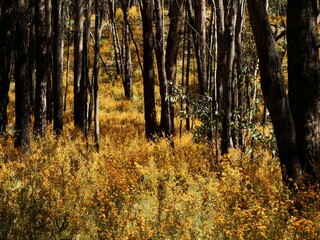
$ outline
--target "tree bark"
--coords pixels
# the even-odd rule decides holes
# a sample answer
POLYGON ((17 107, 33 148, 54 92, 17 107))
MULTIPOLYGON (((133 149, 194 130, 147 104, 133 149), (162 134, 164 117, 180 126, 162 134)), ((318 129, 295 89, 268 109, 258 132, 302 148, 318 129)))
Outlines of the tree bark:
POLYGON ((53 99, 54 95, 52 75, 53 69, 53 54, 54 52, 52 51, 53 45, 52 47, 53 42, 52 23, 53 18, 52 13, 56 8, 56 6, 51 4, 53 0, 46 0, 45 3, 45 14, 46 28, 47 48, 48 66, 46 71, 47 77, 46 75, 47 81, 47 121, 51 123, 52 123, 53 117, 53 110, 54 106, 53 99))
POLYGON ((64 32, 65 12, 64 5, 64 1, 60 0, 53 0, 53 71, 52 75, 53 83, 54 120, 54 130, 56 134, 61 134, 63 129, 63 91, 62 87, 63 77, 63 62, 64 32))
POLYGON ((143 77, 144 94, 145 128, 146 136, 149 140, 153 139, 155 134, 157 134, 157 128, 156 115, 155 104, 154 81, 154 69, 153 52, 154 48, 152 26, 153 28, 153 11, 152 2, 149 0, 143 0, 142 14, 143 26, 143 47, 144 45, 143 54, 143 64, 144 68, 143 77))
POLYGON ((48 55, 47 47, 48 41, 46 33, 45 5, 45 0, 40 0, 35 3, 36 43, 36 86, 35 109, 34 132, 38 136, 44 137, 46 133, 47 117, 47 88, 48 76, 47 72, 48 66, 48 55))
POLYGON ((248 0, 248 7, 250 20, 256 43, 259 60, 261 83, 265 104, 269 111, 276 137, 284 183, 290 184, 290 180, 298 180, 300 173, 300 164, 297 156, 296 143, 296 138, 293 120, 285 87, 280 55, 277 51, 273 35, 271 29, 266 9, 262 0, 248 0))
POLYGON ((303 174, 305 178, 305 182, 315 183, 320 181, 320 70, 318 37, 317 18, 319 11, 317 5, 318 1, 307 0, 303 1, 296 1, 288 0, 287 16, 288 18, 287 22, 288 50, 288 67, 289 89, 289 97, 296 133, 298 155, 302 166, 303 174))
POLYGON ((163 20, 160 0, 155 0, 155 15, 156 35, 156 39, 155 37, 156 43, 155 50, 156 54, 157 64, 158 73, 160 85, 161 105, 161 114, 160 131, 164 132, 166 137, 170 137, 173 133, 173 129, 171 123, 172 123, 170 95, 169 94, 169 83, 167 79, 166 71, 165 66, 164 40, 164 24, 163 20))
POLYGON ((80 88, 80 84, 82 76, 83 46, 83 22, 84 24, 83 17, 83 0, 77 0, 79 1, 75 1, 74 9, 75 15, 74 20, 75 24, 74 43, 74 125, 78 127, 83 127, 81 123, 82 122, 81 107, 80 88))
MULTIPOLYGON (((176 1, 172 1, 169 11, 170 23, 167 40, 165 60, 165 67, 168 85, 169 97, 173 95, 173 89, 176 84, 176 71, 177 59, 179 48, 179 39, 181 32, 182 24, 182 20, 184 8, 185 0, 178 0, 176 1)), ((174 135, 174 109, 173 104, 169 101, 171 128, 168 134, 174 135)))
POLYGON ((194 42, 194 46, 197 62, 197 67, 199 86, 199 92, 202 97, 207 93, 207 89, 208 85, 206 73, 207 73, 206 68, 207 64, 206 59, 206 27, 205 23, 206 17, 206 0, 200 0, 199 2, 188 0, 187 2, 187 6, 190 23, 193 29, 192 34, 194 42))
POLYGON ((10 78, 12 69, 11 69, 13 54, 12 43, 13 39, 14 19, 12 13, 13 7, 11 2, 5 1, 1 7, 0 24, 0 36, 2 36, 0 39, 0 99, 0 134, 5 133, 8 121, 7 112, 7 106, 9 102, 9 94, 10 78))
POLYGON ((122 8, 124 16, 123 31, 123 36, 124 48, 123 52, 124 58, 124 67, 123 82, 125 97, 130 100, 133 99, 133 92, 132 71, 131 51, 130 46, 130 32, 128 19, 128 15, 130 0, 129 2, 123 1, 121 1, 122 8))
POLYGON ((104 11, 105 5, 103 0, 100 4, 100 0, 95 0, 95 11, 96 15, 95 20, 95 42, 94 46, 95 52, 94 58, 93 73, 93 90, 94 112, 94 139, 96 146, 97 150, 99 150, 99 137, 100 133, 99 122, 99 66, 100 48, 100 44, 102 25, 102 21, 104 17, 104 11))
POLYGON ((15 147, 22 148, 23 151, 26 152, 30 150, 30 139, 29 132, 30 128, 29 123, 29 108, 30 104, 29 93, 29 81, 28 77, 30 76, 28 73, 28 27, 27 29, 28 20, 25 3, 23 0, 18 0, 17 5, 18 9, 17 9, 19 17, 16 24, 14 45, 15 43, 15 102, 15 109, 16 117, 15 126, 16 130, 15 139, 15 147))

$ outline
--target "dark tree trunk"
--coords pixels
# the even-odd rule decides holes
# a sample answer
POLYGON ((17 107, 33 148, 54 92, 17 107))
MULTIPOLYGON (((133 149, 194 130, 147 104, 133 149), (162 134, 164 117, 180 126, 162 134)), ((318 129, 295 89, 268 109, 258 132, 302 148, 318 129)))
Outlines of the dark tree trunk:
POLYGON ((256 43, 259 61, 261 81, 261 85, 266 106, 268 108, 276 136, 280 160, 282 169, 283 179, 288 184, 290 179, 296 180, 299 177, 300 167, 297 156, 296 143, 296 138, 293 120, 286 91, 285 86, 281 63, 281 58, 278 52, 277 52, 275 43, 268 18, 267 12, 262 0, 248 0, 248 5, 250 20, 256 43))
POLYGON ((187 6, 190 23, 193 29, 192 34, 194 42, 194 46, 197 62, 197 66, 199 86, 199 92, 201 96, 204 96, 207 92, 208 85, 206 73, 207 73, 206 69, 207 65, 206 56, 206 27, 205 23, 206 19, 206 0, 195 1, 187 0, 187 6))
POLYGON ((295 125, 298 155, 306 182, 314 183, 320 181, 320 70, 318 37, 317 18, 319 13, 317 5, 318 1, 309 0, 299 1, 288 0, 287 22, 288 26, 287 30, 288 42, 288 66, 289 88, 289 95, 290 105, 295 125))
POLYGON ((29 72, 29 76, 30 84, 29 82, 30 100, 30 114, 34 114, 35 102, 35 93, 36 73, 36 47, 35 26, 35 19, 34 17, 35 13, 34 0, 30 0, 28 8, 29 8, 29 17, 30 21, 29 34, 29 54, 28 58, 29 72))
POLYGON ((75 126, 82 128, 82 121, 81 106, 80 83, 82 77, 83 53, 83 16, 83 0, 77 0, 79 1, 75 1, 74 9, 75 15, 75 22, 74 45, 74 122, 75 126))
POLYGON ((222 96, 221 105, 223 113, 222 118, 222 129, 221 150, 221 154, 227 154, 231 145, 231 126, 232 104, 232 83, 234 70, 235 50, 235 30, 237 15, 238 5, 238 1, 228 1, 224 2, 220 1, 216 1, 217 11, 217 27, 218 43, 217 45, 218 49, 217 78, 218 78, 217 83, 222 85, 222 96))
POLYGON ((246 0, 241 0, 239 3, 238 8, 238 12, 235 33, 235 46, 236 58, 237 86, 236 86, 238 90, 238 111, 239 117, 238 122, 239 120, 238 131, 238 142, 240 147, 244 147, 244 140, 243 133, 242 124, 244 113, 244 79, 242 70, 243 66, 242 60, 243 62, 242 39, 242 31, 244 23, 245 17, 245 6, 246 0))
POLYGON ((155 14, 156 36, 156 44, 155 49, 156 53, 157 65, 159 80, 160 84, 161 106, 161 115, 160 130, 164 133, 166 137, 170 137, 173 133, 171 110, 171 105, 169 91, 169 83, 167 80, 165 65, 164 40, 164 30, 162 12, 160 0, 155 0, 155 14))
POLYGON ((145 118, 145 127, 146 135, 147 139, 152 139, 157 132, 156 112, 155 107, 154 79, 154 70, 153 51, 154 47, 152 30, 153 24, 153 9, 152 2, 148 0, 143 0, 142 16, 143 24, 143 43, 144 47, 143 52, 144 52, 143 57, 144 72, 143 73, 144 83, 143 81, 144 89, 144 96, 145 118))
MULTIPOLYGON (((179 48, 179 38, 181 33, 182 23, 182 18, 184 9, 184 5, 185 1, 183 0, 178 0, 171 3, 169 11, 170 23, 167 41, 165 60, 165 67, 168 85, 169 96, 173 96, 173 89, 176 84, 176 71, 177 59, 179 48)), ((170 101, 169 103, 171 122, 171 130, 170 134, 173 135, 174 133, 174 109, 173 105, 170 101)))
POLYGON ((16 129, 15 147, 21 147, 25 152, 29 151, 30 147, 30 139, 29 132, 30 128, 29 123, 29 107, 30 103, 29 94, 29 85, 28 62, 28 20, 25 3, 23 0, 18 0, 17 3, 18 9, 17 9, 19 17, 17 21, 15 33, 15 42, 14 40, 15 48, 15 97, 16 129))
POLYGON ((130 0, 129 2, 125 1, 121 1, 123 13, 124 13, 123 33, 124 51, 123 49, 124 61, 124 66, 123 83, 124 91, 126 99, 132 100, 133 96, 133 92, 132 71, 131 51, 130 46, 130 32, 128 18, 128 12, 130 5, 129 7, 130 0))
POLYGON ((7 106, 9 102, 9 91, 11 71, 12 59, 13 55, 12 44, 13 39, 14 19, 12 14, 13 6, 9 1, 5 1, 2 5, 1 9, 0 22, 0 36, 2 36, 0 39, 0 134, 5 133, 8 120, 7 115, 7 106))
POLYGON ((86 137, 88 134, 88 123, 89 125, 88 116, 88 90, 90 86, 89 75, 89 44, 90 34, 91 16, 91 12, 92 0, 86 0, 85 19, 83 37, 83 55, 82 72, 80 84, 80 102, 81 120, 80 127, 84 130, 86 137))
POLYGON ((120 47, 119 40, 116 26, 115 17, 115 6, 114 0, 110 0, 108 1, 109 5, 109 12, 110 26, 111 30, 112 38, 114 53, 115 63, 118 76, 120 73, 122 76, 122 64, 120 58, 121 60, 121 56, 119 45, 120 47))
POLYGON ((53 117, 53 100, 54 94, 52 78, 53 64, 53 54, 52 47, 53 42, 52 25, 52 12, 55 11, 58 6, 52 5, 52 0, 46 0, 45 3, 45 18, 46 24, 47 50, 48 64, 46 72, 47 76, 46 75, 47 81, 47 121, 51 123, 52 123, 53 117))
POLYGON ((46 32, 45 9, 45 0, 40 0, 35 2, 35 13, 36 35, 36 89, 35 107, 35 111, 34 134, 44 137, 46 133, 47 115, 47 84, 48 76, 47 72, 48 66, 48 57, 47 46, 48 42, 46 32))
POLYGON ((64 43, 63 39, 64 35, 64 26, 65 16, 64 1, 60 0, 53 0, 53 71, 52 76, 53 82, 53 86, 54 118, 54 130, 56 134, 61 134, 63 127, 63 91, 62 87, 63 77, 63 49, 64 43))
POLYGON ((103 0, 101 4, 99 0, 95 0, 95 11, 96 15, 95 20, 95 43, 94 47, 95 51, 94 57, 93 74, 93 90, 94 112, 94 142, 95 140, 97 150, 99 150, 99 137, 100 133, 99 122, 99 66, 100 48, 100 44, 102 25, 102 21, 104 17, 105 5, 103 0))

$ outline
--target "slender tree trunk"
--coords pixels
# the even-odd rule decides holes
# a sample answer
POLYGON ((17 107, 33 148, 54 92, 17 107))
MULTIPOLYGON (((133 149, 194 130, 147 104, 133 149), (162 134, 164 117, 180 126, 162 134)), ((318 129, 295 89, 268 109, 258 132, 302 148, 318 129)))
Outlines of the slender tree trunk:
POLYGON ((75 126, 82 128, 82 122, 81 105, 80 84, 82 76, 83 54, 83 22, 84 24, 83 17, 83 0, 77 0, 79 1, 75 1, 74 10, 75 14, 75 18, 74 20, 75 24, 74 43, 74 122, 75 126))
POLYGON ((161 114, 160 131, 163 131, 166 137, 170 137, 173 133, 171 115, 171 107, 169 91, 169 84, 167 80, 165 65, 164 41, 164 30, 162 12, 160 0, 155 0, 155 14, 156 36, 156 44, 155 48, 156 52, 157 66, 160 85, 161 105, 161 114))
POLYGON ((21 147, 25 152, 29 151, 30 147, 30 139, 29 132, 30 128, 29 123, 29 107, 30 103, 29 94, 29 81, 28 76, 30 76, 28 73, 28 33, 27 29, 28 19, 26 11, 26 6, 24 0, 17 0, 18 11, 19 17, 17 21, 15 35, 15 98, 16 126, 16 130, 15 147, 21 147))
MULTIPOLYGON (((179 0, 175 1, 172 1, 169 11, 170 23, 167 40, 165 60, 165 67, 167 79, 168 84, 169 96, 173 96, 173 89, 176 84, 176 71, 177 59, 179 48, 179 38, 181 34, 181 30, 183 21, 183 15, 185 0, 179 0)), ((170 101, 169 103, 171 122, 171 130, 170 134, 173 135, 174 133, 174 109, 173 105, 170 101)))
POLYGON ((130 6, 129 7, 130 0, 129 2, 125 2, 121 1, 123 13, 124 13, 123 34, 124 48, 123 52, 124 58, 124 67, 123 82, 125 97, 129 100, 133 98, 133 91, 132 72, 131 50, 130 48, 130 32, 128 18, 128 10, 130 6))
POLYGON ((85 19, 84 28, 83 47, 83 57, 82 72, 80 86, 80 95, 81 109, 80 107, 81 113, 81 127, 84 131, 87 138, 88 135, 88 123, 89 125, 88 116, 88 91, 90 87, 89 74, 89 46, 90 32, 91 16, 91 12, 92 0, 86 0, 85 19))
POLYGON ((53 80, 54 112, 54 130, 56 134, 61 134, 63 127, 63 91, 62 87, 63 77, 63 62, 64 32, 65 12, 64 5, 64 1, 60 0, 53 0, 53 32, 54 30, 53 37, 53 71, 52 76, 53 80))
POLYGON ((30 114, 34 114, 35 104, 35 94, 36 74, 36 48, 35 27, 35 19, 34 17, 35 13, 34 0, 30 0, 28 8, 29 8, 29 17, 30 21, 29 32, 29 54, 28 58, 29 72, 29 81, 30 79, 29 87, 30 95, 29 93, 30 99, 30 114))
POLYGON ((102 25, 102 21, 104 17, 104 11, 105 5, 103 0, 100 4, 100 0, 95 0, 95 11, 96 15, 95 20, 95 42, 94 46, 95 52, 94 58, 93 73, 93 90, 94 112, 94 142, 95 140, 97 150, 99 150, 99 137, 100 133, 99 122, 99 64, 100 48, 100 44, 102 25))
POLYGON ((238 126, 239 138, 238 140, 240 148, 244 146, 242 123, 244 115, 244 79, 242 70, 243 66, 242 60, 243 56, 242 45, 242 31, 244 23, 245 17, 245 6, 246 0, 241 0, 239 3, 238 8, 238 12, 235 32, 235 36, 236 42, 235 41, 236 61, 237 80, 238 86, 237 84, 238 92, 238 102, 239 124, 238 126))
POLYGON ((267 109, 268 108, 273 125, 277 141, 278 148, 282 171, 283 179, 288 185, 291 179, 296 180, 299 176, 300 168, 300 164, 297 156, 296 139, 294 124, 285 87, 280 55, 277 51, 274 39, 268 18, 268 14, 262 0, 248 0, 248 7, 250 20, 256 43, 259 60, 261 83, 264 98, 267 109))
POLYGON ((51 123, 52 123, 53 117, 53 100, 54 94, 52 78, 53 64, 53 55, 52 46, 53 42, 52 23, 52 12, 55 11, 55 10, 57 6, 51 4, 53 0, 46 0, 45 3, 45 14, 46 28, 47 48, 48 66, 46 71, 47 75, 46 77, 47 79, 47 121, 51 123))
MULTIPOLYGON (((67 17, 69 17, 68 23, 67 34, 67 54, 66 59, 67 57, 66 75, 66 83, 64 97, 64 103, 63 110, 66 111, 67 103, 67 96, 69 85, 69 79, 70 61, 70 41, 71 23, 71 17, 68 9, 68 12, 67 17)), ((68 6, 67 5, 66 10, 70 7, 68 6)))
POLYGON ((153 41, 152 26, 153 28, 153 11, 152 2, 148 0, 143 0, 142 14, 143 26, 143 41, 144 49, 143 60, 144 70, 143 74, 144 82, 143 81, 144 89, 144 96, 145 118, 145 127, 146 135, 147 139, 153 139, 154 135, 157 134, 157 128, 156 115, 155 104, 154 81, 154 71, 153 50, 154 46, 153 41))
POLYGON ((309 0, 301 1, 296 1, 288 0, 288 26, 287 30, 288 42, 288 65, 289 91, 290 107, 292 111, 296 134, 298 155, 301 163, 304 176, 306 182, 314 183, 320 181, 320 70, 318 37, 317 18, 319 11, 318 6, 318 1, 309 0))
POLYGON ((48 70, 48 56, 47 47, 48 41, 46 33, 45 5, 45 0, 40 0, 35 2, 35 13, 36 35, 36 89, 35 113, 34 128, 34 134, 44 137, 46 133, 47 117, 47 89, 48 75, 46 71, 48 70))
POLYGON ((237 11, 238 1, 227 1, 223 4, 220 0, 215 6, 217 6, 217 17, 218 40, 218 63, 217 70, 218 82, 222 83, 222 100, 221 104, 223 112, 222 119, 222 129, 221 150, 221 154, 227 154, 231 145, 231 132, 232 88, 232 82, 234 69, 235 49, 235 28, 237 15, 237 11))
POLYGON ((207 79, 206 72, 207 74, 206 68, 207 64, 206 57, 206 27, 205 23, 206 17, 206 1, 202 0, 193 2, 190 0, 187 1, 187 6, 190 23, 193 29, 192 34, 194 42, 194 46, 197 62, 198 77, 199 85, 199 92, 202 97, 207 93, 207 79))

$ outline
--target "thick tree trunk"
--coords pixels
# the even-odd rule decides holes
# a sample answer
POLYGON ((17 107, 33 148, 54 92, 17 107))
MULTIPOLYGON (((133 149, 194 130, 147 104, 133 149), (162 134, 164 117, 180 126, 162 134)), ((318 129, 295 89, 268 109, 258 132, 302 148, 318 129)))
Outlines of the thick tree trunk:
POLYGON ((143 81, 144 89, 145 126, 146 135, 147 139, 152 139, 157 132, 156 112, 155 107, 154 79, 154 72, 153 49, 154 49, 152 29, 153 25, 153 9, 152 2, 148 0, 143 0, 142 16, 143 24, 143 47, 144 45, 143 53, 144 51, 143 58, 144 71, 143 73, 144 83, 143 81))
POLYGON ((63 52, 64 40, 63 42, 64 34, 64 26, 65 16, 64 1, 60 0, 53 0, 53 60, 53 70, 52 77, 53 81, 54 113, 54 130, 56 134, 61 134, 63 127, 63 91, 62 87, 63 77, 63 52))
POLYGON ((83 17, 83 0, 77 0, 79 1, 75 1, 74 10, 75 14, 75 18, 74 20, 75 24, 74 43, 74 122, 75 126, 79 127, 83 127, 81 123, 82 122, 81 107, 80 82, 82 77, 83 51, 83 22, 84 24, 83 17))
POLYGON ((313 183, 320 181, 320 70, 317 19, 319 13, 317 3, 318 1, 309 0, 299 1, 288 0, 288 24, 287 32, 288 40, 288 63, 289 93, 290 105, 295 125, 298 155, 301 163, 305 181, 313 183))
POLYGON ((29 133, 30 129, 29 122, 29 107, 30 103, 29 94, 29 81, 28 77, 30 76, 28 73, 28 33, 27 28, 28 20, 27 16, 25 3, 23 0, 19 0, 17 6, 18 4, 18 10, 19 18, 16 25, 15 38, 14 45, 15 43, 15 99, 16 127, 15 125, 16 130, 15 147, 21 147, 25 152, 29 151, 30 147, 30 138, 29 133))
POLYGON ((2 36, 0 39, 0 99, 0 134, 5 133, 8 120, 7 115, 7 106, 9 102, 9 91, 11 71, 12 60, 13 54, 12 45, 13 37, 14 20, 11 12, 13 8, 12 4, 7 2, 2 4, 0 19, 0 36, 2 36))
POLYGON ((266 106, 268 108, 276 136, 283 177, 283 180, 288 184, 290 179, 295 180, 299 178, 300 170, 300 164, 297 156, 296 143, 296 138, 293 120, 286 91, 282 69, 280 56, 276 49, 274 38, 271 29, 266 9, 262 0, 248 0, 248 5, 250 20, 256 43, 259 61, 261 81, 261 85, 266 106))
POLYGON ((45 9, 45 0, 40 0, 35 2, 35 13, 36 35, 36 88, 35 109, 34 132, 37 135, 44 137, 46 133, 47 117, 47 84, 48 76, 47 72, 48 66, 48 57, 47 46, 48 42, 46 32, 45 9))

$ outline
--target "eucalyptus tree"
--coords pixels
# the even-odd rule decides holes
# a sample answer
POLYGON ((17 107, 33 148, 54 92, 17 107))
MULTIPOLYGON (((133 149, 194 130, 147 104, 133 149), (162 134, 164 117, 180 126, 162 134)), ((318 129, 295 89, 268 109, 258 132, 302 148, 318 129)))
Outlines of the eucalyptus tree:
POLYGON ((296 143, 296 136, 294 124, 288 97, 286 91, 282 66, 282 60, 281 56, 277 50, 265 5, 265 2, 258 0, 248 0, 248 6, 251 26, 255 39, 259 61, 261 87, 263 92, 263 95, 266 106, 269 110, 271 119, 275 132, 284 181, 289 183, 289 179, 299 179, 300 163, 297 156, 296 143))
POLYGON ((21 147, 24 151, 28 151, 30 148, 30 137, 29 133, 30 129, 29 118, 30 98, 29 85, 30 84, 28 70, 28 25, 29 21, 27 11, 27 6, 25 0, 15 0, 16 14, 17 14, 15 24, 14 44, 15 60, 14 72, 15 82, 15 127, 16 131, 15 138, 15 147, 21 147))
POLYGON ((317 22, 317 18, 319 14, 319 2, 315 0, 296 1, 288 0, 287 15, 288 68, 289 90, 289 100, 293 118, 296 137, 296 145, 298 157, 303 171, 304 181, 314 183, 320 181, 320 72, 319 49, 318 38, 319 34, 317 22))
POLYGON ((45 136, 46 132, 47 122, 47 90, 48 76, 47 72, 48 68, 48 51, 47 47, 48 45, 48 41, 46 29, 47 28, 45 14, 45 0, 35 1, 35 15, 36 51, 36 85, 35 108, 34 131, 36 135, 45 136))
POLYGON ((7 110, 7 106, 9 102, 9 90, 11 74, 12 70, 13 48, 14 24, 15 23, 14 19, 13 10, 14 8, 13 1, 2 0, 0 3, 0 35, 2 36, 0 39, 0 100, 0 134, 5 133, 8 121, 7 110))
POLYGON ((142 0, 141 11, 142 9, 143 33, 143 70, 144 102, 144 108, 145 126, 145 130, 147 139, 152 139, 157 132, 158 128, 156 118, 155 100, 154 77, 155 77, 154 70, 153 49, 154 51, 153 26, 153 6, 152 1, 148 0, 142 0))
POLYGON ((53 84, 53 93, 54 113, 53 117, 54 121, 54 129, 55 133, 60 134, 63 129, 63 90, 62 86, 63 78, 63 59, 64 35, 65 15, 65 11, 64 2, 66 1, 60 0, 53 0, 52 5, 53 3, 53 64, 53 70, 52 74, 53 84))

